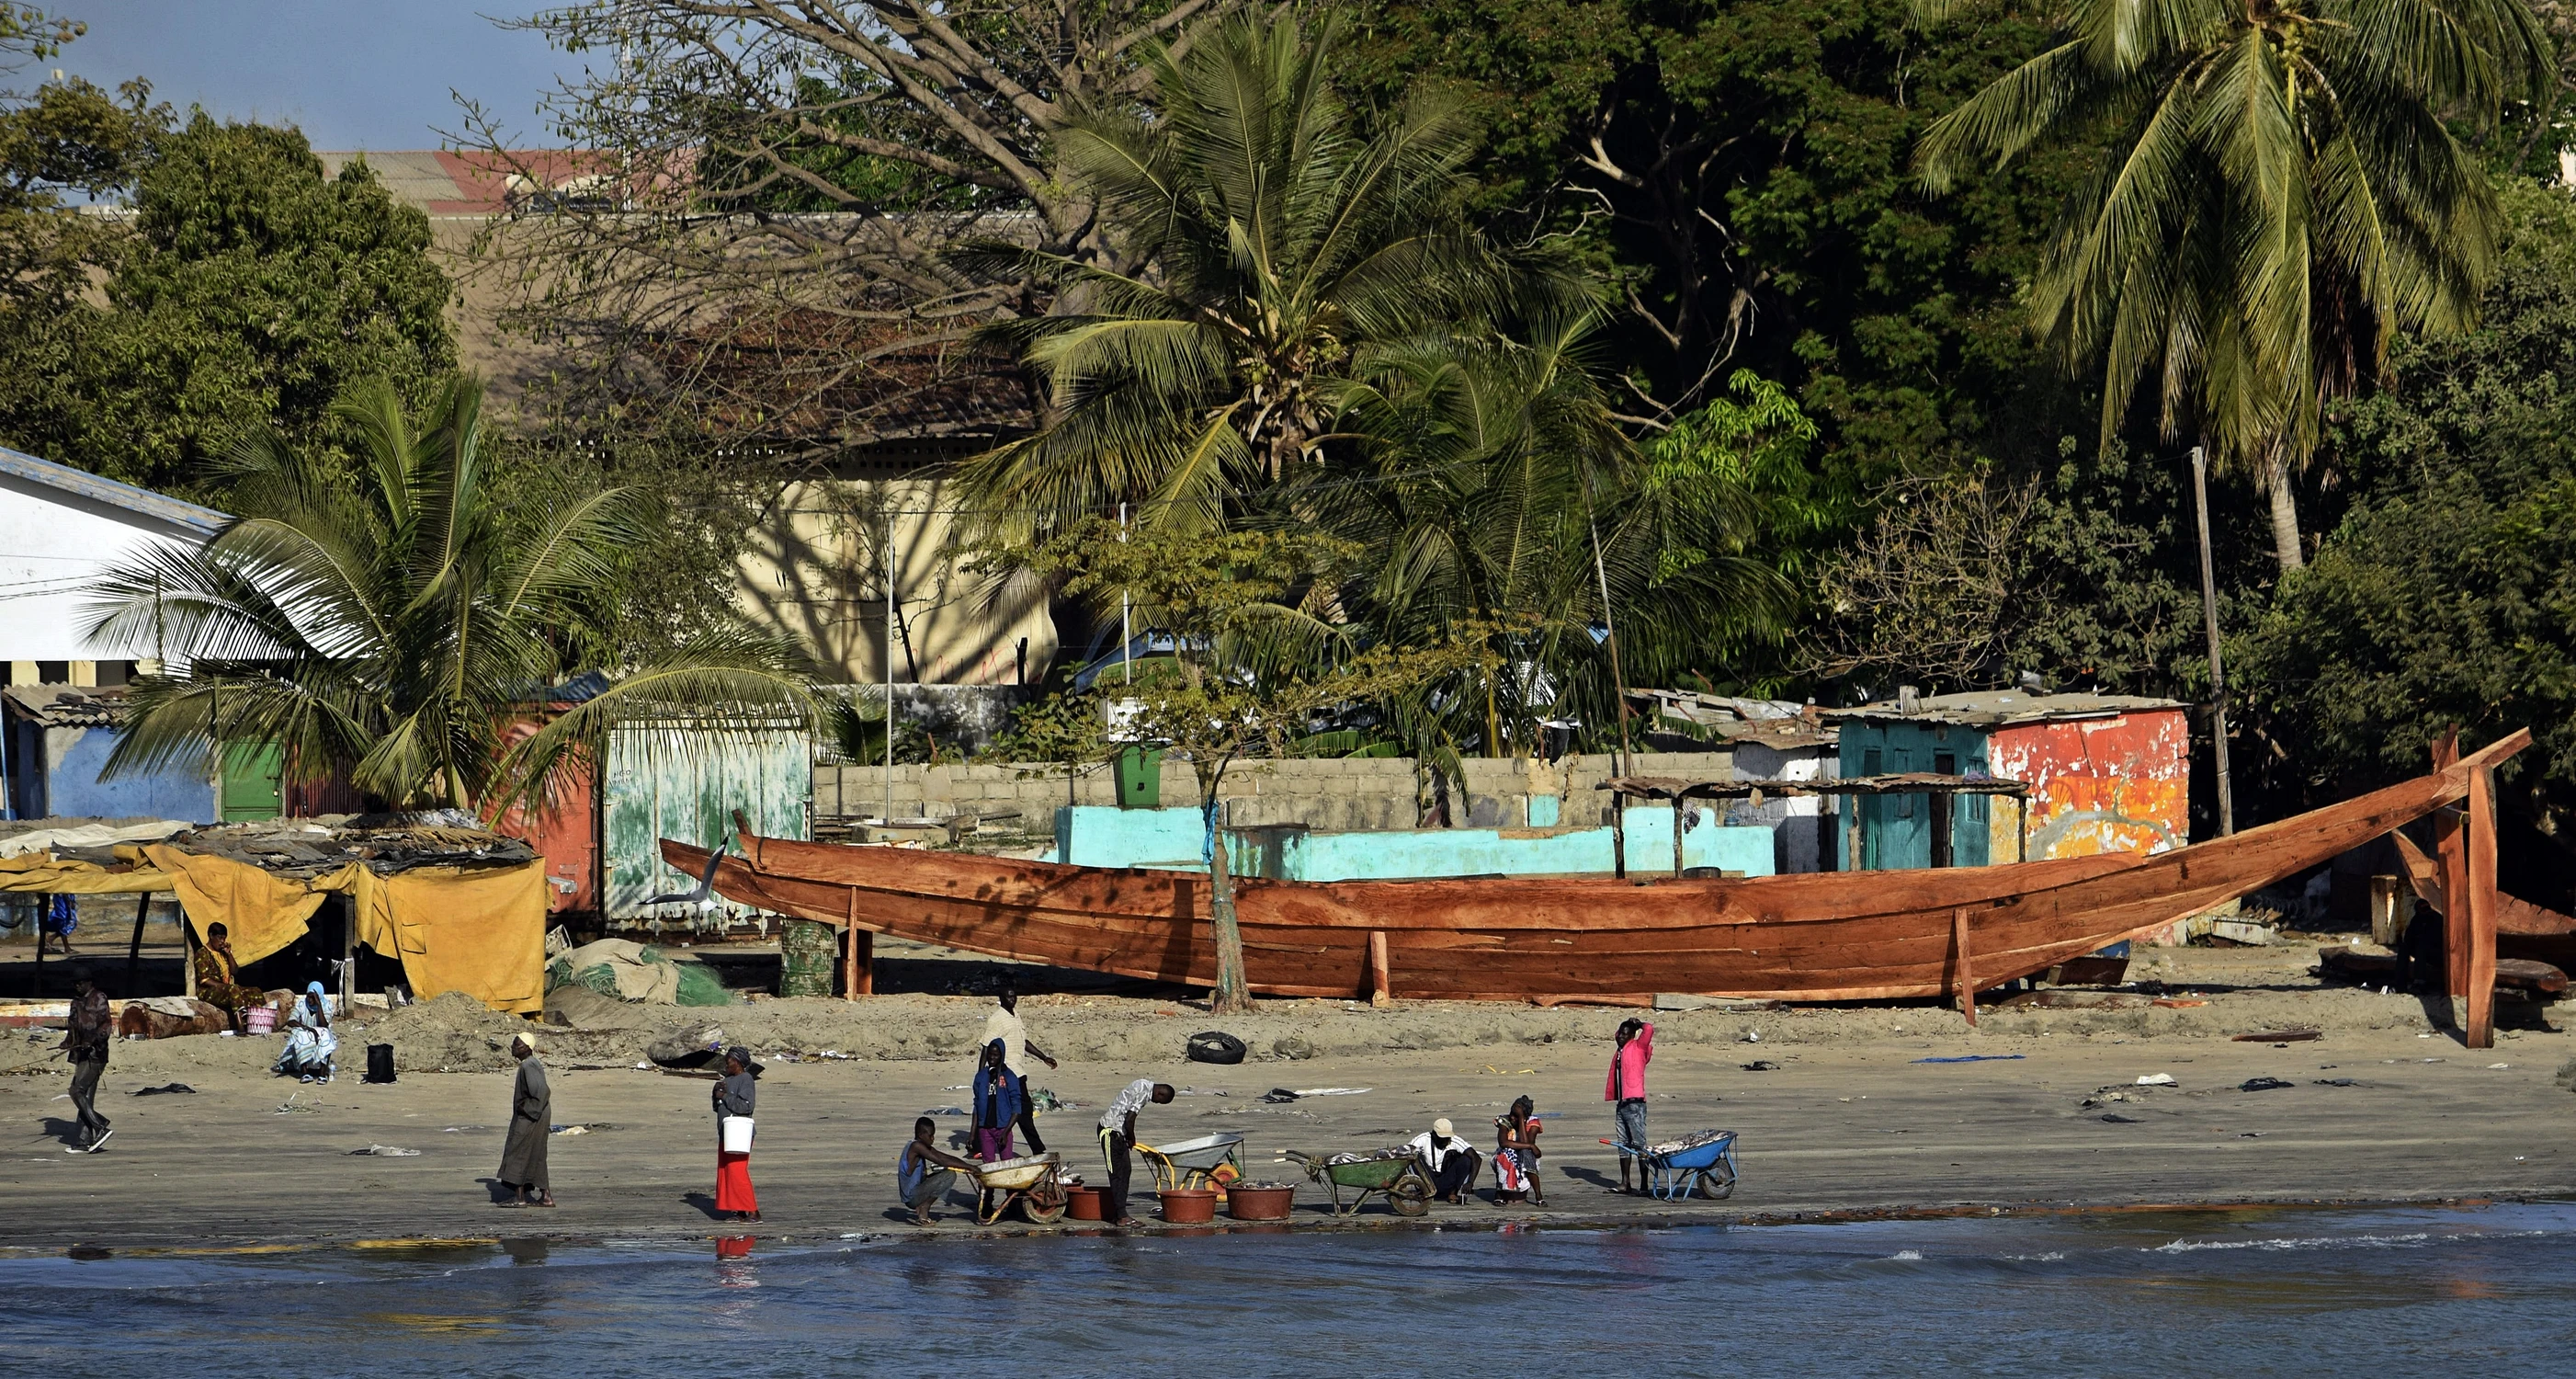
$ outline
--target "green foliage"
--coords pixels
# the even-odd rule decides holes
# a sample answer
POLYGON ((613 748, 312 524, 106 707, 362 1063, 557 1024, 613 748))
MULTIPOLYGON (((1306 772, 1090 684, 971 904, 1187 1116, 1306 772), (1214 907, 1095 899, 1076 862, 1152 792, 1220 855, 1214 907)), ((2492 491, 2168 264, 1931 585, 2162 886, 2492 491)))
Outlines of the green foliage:
POLYGON ((96 601, 98 636, 165 647, 176 668, 137 682, 134 716, 110 760, 110 772, 205 766, 222 743, 276 744, 299 779, 341 778, 395 807, 504 805, 544 798, 562 767, 586 759, 608 729, 622 722, 690 722, 713 732, 756 731, 815 717, 811 691, 776 649, 749 638, 712 636, 626 671, 609 690, 522 737, 507 732, 537 690, 576 669, 567 635, 613 595, 616 561, 642 531, 643 495, 623 489, 568 491, 538 509, 505 510, 487 489, 479 383, 454 380, 416 421, 388 382, 361 383, 334 413, 363 443, 354 480, 332 461, 270 429, 250 432, 226 458, 226 475, 244 513, 202 548, 156 547, 105 574, 96 601))
MULTIPOLYGON (((2032 282, 2031 321, 2072 368, 2103 361, 2101 440, 2107 449, 2142 382, 2152 385, 2163 438, 2207 439, 2217 465, 2261 471, 2288 519, 2287 482, 2316 446, 2319 403, 2375 380, 2397 331, 2457 332, 2472 322, 2500 226, 2481 158, 2463 138, 2496 131, 2508 103, 2549 101, 2557 81, 2548 42, 2520 0, 2324 0, 2313 6, 2243 6, 2212 0, 2141 6, 2121 0, 2066 0, 2059 41, 1926 129, 1916 159, 1926 189, 1946 193, 1984 167, 2007 165, 2037 146, 2101 147, 2032 282)), ((2282 520, 2281 565, 2293 569, 2302 559, 2294 521, 2282 520)), ((1921 0, 1928 18, 1968 7, 1959 0, 1921 0)))
MULTIPOLYGON (((1649 497, 1668 501, 1682 510, 1685 530, 1714 530, 1732 537, 1735 551, 1759 550, 1793 574, 1803 554, 1803 543, 1836 522, 1837 508, 1819 499, 1806 459, 1820 430, 1783 387, 1748 370, 1738 370, 1728 382, 1729 393, 1680 418, 1648 442, 1643 487, 1649 497)), ((1667 544, 1658 556, 1657 583, 1664 583, 1710 563, 1714 554, 1688 543, 1667 544)))
POLYGON ((1485 209, 1528 231, 1562 231, 1621 286, 1629 309, 1613 320, 1603 356, 1656 402, 1646 410, 1668 417, 1699 405, 1722 376, 1742 367, 1782 384, 1820 428, 1812 454, 1820 501, 1853 516, 1891 476, 1965 461, 1976 451, 2053 442, 2062 385, 2035 360, 2015 298, 2067 178, 2067 158, 2035 158, 1937 203, 1914 190, 1905 160, 1926 123, 2041 47, 2046 26, 2017 10, 1984 11, 1926 42, 1903 0, 1374 0, 1360 9, 1355 84, 1380 99, 1446 79, 1479 116, 1494 156, 1482 164, 1485 209))
POLYGON ((962 473, 968 499, 1022 538, 1037 524, 1140 501, 1144 524, 1213 529, 1239 516, 1242 496, 1328 461, 1343 393, 1388 350, 1427 348, 1446 335, 1474 338, 1517 313, 1578 303, 1582 290, 1539 261, 1516 261, 1474 231, 1461 212, 1474 131, 1455 102, 1428 95, 1405 102, 1375 135, 1363 135, 1328 80, 1337 32, 1329 21, 1309 35, 1291 20, 1210 23, 1153 65, 1152 118, 1126 109, 1077 115, 1055 133, 1066 176, 1097 201, 1105 236, 1151 272, 1131 274, 997 241, 960 257, 979 271, 1033 277, 1057 290, 1060 311, 995 328, 1047 388, 1052 415, 1040 432, 973 460, 962 473))
POLYGON ((2472 746, 2527 725, 2536 743, 2508 772, 2545 833, 2565 844, 2576 798, 2576 207, 2562 190, 2522 184, 2505 192, 2511 230, 2479 329, 2452 341, 2402 342, 2393 352, 2395 381, 2387 391, 2347 406, 2333 419, 2337 448, 2362 484, 2311 568, 2282 587, 2275 608, 2231 650, 2241 678, 2268 718, 2260 727, 2292 755, 2275 787, 2287 796, 2329 795, 2421 770, 2431 738, 2455 723, 2472 746))
POLYGON ((334 433, 331 408, 359 378, 387 379, 406 396, 420 396, 455 360, 444 312, 452 287, 430 257, 427 217, 395 200, 361 163, 328 180, 300 132, 261 125, 220 123, 201 113, 179 126, 135 84, 119 102, 80 82, 50 85, 7 115, 0 145, 15 205, 0 207, 0 237, 22 268, 19 299, 0 333, 0 437, 13 446, 144 486, 206 494, 213 459, 233 437, 266 425, 301 445, 348 439, 334 433), (132 218, 120 224, 63 205, 67 191, 129 204, 132 218), (86 293, 92 275, 103 277, 103 293, 86 293))

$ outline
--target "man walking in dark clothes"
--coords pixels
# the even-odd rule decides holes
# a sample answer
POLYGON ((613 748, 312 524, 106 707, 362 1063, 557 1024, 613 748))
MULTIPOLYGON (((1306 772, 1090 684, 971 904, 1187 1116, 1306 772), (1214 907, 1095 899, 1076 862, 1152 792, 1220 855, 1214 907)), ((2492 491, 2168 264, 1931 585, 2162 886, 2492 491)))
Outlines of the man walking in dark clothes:
POLYGON ((113 1134, 108 1118, 97 1111, 95 1104, 97 1088, 108 1061, 114 1022, 105 996, 85 973, 75 981, 67 1034, 61 1048, 74 1070, 69 1093, 77 1113, 81 1142, 77 1148, 67 1148, 66 1152, 97 1152, 113 1134))

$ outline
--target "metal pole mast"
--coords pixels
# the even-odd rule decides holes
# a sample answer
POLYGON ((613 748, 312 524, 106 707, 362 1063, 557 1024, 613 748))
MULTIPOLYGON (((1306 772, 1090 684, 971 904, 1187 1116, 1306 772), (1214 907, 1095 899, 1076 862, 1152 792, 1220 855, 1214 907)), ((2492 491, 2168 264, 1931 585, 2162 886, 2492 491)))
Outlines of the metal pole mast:
POLYGON ((884 765, 885 804, 883 817, 890 822, 893 817, 894 789, 894 753, 896 716, 894 692, 894 659, 896 628, 896 566, 893 543, 893 512, 890 505, 885 515, 883 540, 886 587, 886 615, 884 633, 885 746, 884 765))

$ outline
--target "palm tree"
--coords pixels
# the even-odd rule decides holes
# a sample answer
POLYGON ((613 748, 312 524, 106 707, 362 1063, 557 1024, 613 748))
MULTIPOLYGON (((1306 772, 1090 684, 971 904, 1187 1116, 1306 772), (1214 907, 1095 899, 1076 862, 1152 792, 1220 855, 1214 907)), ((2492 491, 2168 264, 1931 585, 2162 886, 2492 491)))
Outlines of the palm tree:
MULTIPOLYGON (((1486 756, 1528 752, 1538 743, 1540 720, 1572 716, 1607 725, 1619 711, 1606 646, 1599 633, 1616 623, 1640 668, 1667 669, 1785 625, 1794 593, 1775 568, 1746 554, 1757 533, 1747 495, 1775 476, 1706 460, 1725 447, 1699 435, 1690 417, 1641 448, 1629 440, 1584 358, 1599 323, 1595 307, 1525 319, 1515 336, 1432 337, 1377 353, 1343 391, 1342 431, 1365 464, 1364 482, 1315 469, 1276 496, 1272 520, 1314 525, 1361 554, 1343 605, 1375 644, 1416 645, 1445 639, 1466 625, 1493 627, 1499 640, 1478 684, 1442 684, 1394 718, 1409 726, 1415 755, 1429 759, 1475 741, 1486 756)), ((1747 418, 1747 439, 1764 440, 1783 424, 1776 408, 1747 418)), ((1782 395, 1787 417, 1813 430, 1782 395)))
MULTIPOLYGON (((2291 481, 2317 445, 2320 402, 2380 376, 2393 332, 2465 329, 2495 268, 2500 222, 2493 190, 2476 154, 2458 136, 2494 131, 2513 102, 2546 103, 2556 78, 2547 38, 2519 0, 2067 0, 2063 42, 1998 80, 1930 127, 1916 157, 1922 185, 1947 192, 1982 161, 1999 167, 2041 143, 2100 144, 2105 156, 2069 207, 2033 283, 2033 326, 2075 365, 2104 358, 2103 440, 2109 442, 2143 378, 2156 378, 2161 429, 2168 440, 2194 429, 2222 464, 2251 469, 2270 495, 2278 561, 2285 571, 2303 565, 2291 481)), ((1917 0, 1927 18, 1939 18, 1959 0, 1917 0)))
POLYGON ((609 593, 617 559, 650 531, 641 494, 622 488, 572 490, 530 511, 505 510, 491 492, 481 450, 481 382, 454 379, 415 425, 389 382, 362 383, 335 412, 362 442, 354 483, 326 458, 296 450, 270 430, 244 436, 224 466, 244 515, 199 548, 157 548, 108 573, 94 607, 97 637, 167 645, 171 666, 135 684, 135 713, 108 764, 111 772, 204 767, 229 744, 276 744, 298 780, 341 779, 396 808, 485 808, 543 800, 560 771, 625 720, 689 721, 715 732, 773 730, 782 719, 814 722, 816 699, 783 651, 748 635, 708 634, 653 663, 629 667, 610 690, 527 735, 510 733, 538 689, 569 673, 567 633, 586 624, 609 593))
POLYGON ((1460 208, 1476 131, 1464 107, 1446 96, 1418 95, 1364 136, 1327 79, 1336 26, 1327 18, 1308 39, 1295 21, 1237 17, 1204 27, 1181 55, 1155 59, 1150 113, 1100 110, 1073 118, 1056 136, 1064 175, 1096 198, 1105 229, 1143 269, 1133 276, 1009 245, 981 245, 971 256, 1056 286, 1060 313, 996 327, 1047 387, 1047 422, 1036 434, 970 461, 962 474, 968 499, 1015 538, 1126 502, 1144 503, 1147 522, 1190 528, 1222 527, 1239 495, 1276 484, 1323 457, 1347 381, 1376 353, 1540 302, 1583 295, 1571 279, 1504 254, 1470 228, 1460 208))

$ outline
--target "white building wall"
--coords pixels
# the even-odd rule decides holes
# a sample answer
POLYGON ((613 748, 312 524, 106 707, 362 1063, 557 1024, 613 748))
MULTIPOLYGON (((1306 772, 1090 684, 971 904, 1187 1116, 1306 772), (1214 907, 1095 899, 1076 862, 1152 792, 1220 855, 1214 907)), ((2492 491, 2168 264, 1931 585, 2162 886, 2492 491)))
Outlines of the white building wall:
POLYGON ((153 647, 99 645, 83 633, 95 617, 89 609, 100 572, 154 543, 199 542, 196 532, 13 474, 0 471, 0 661, 79 661, 145 659, 156 655, 153 647))

